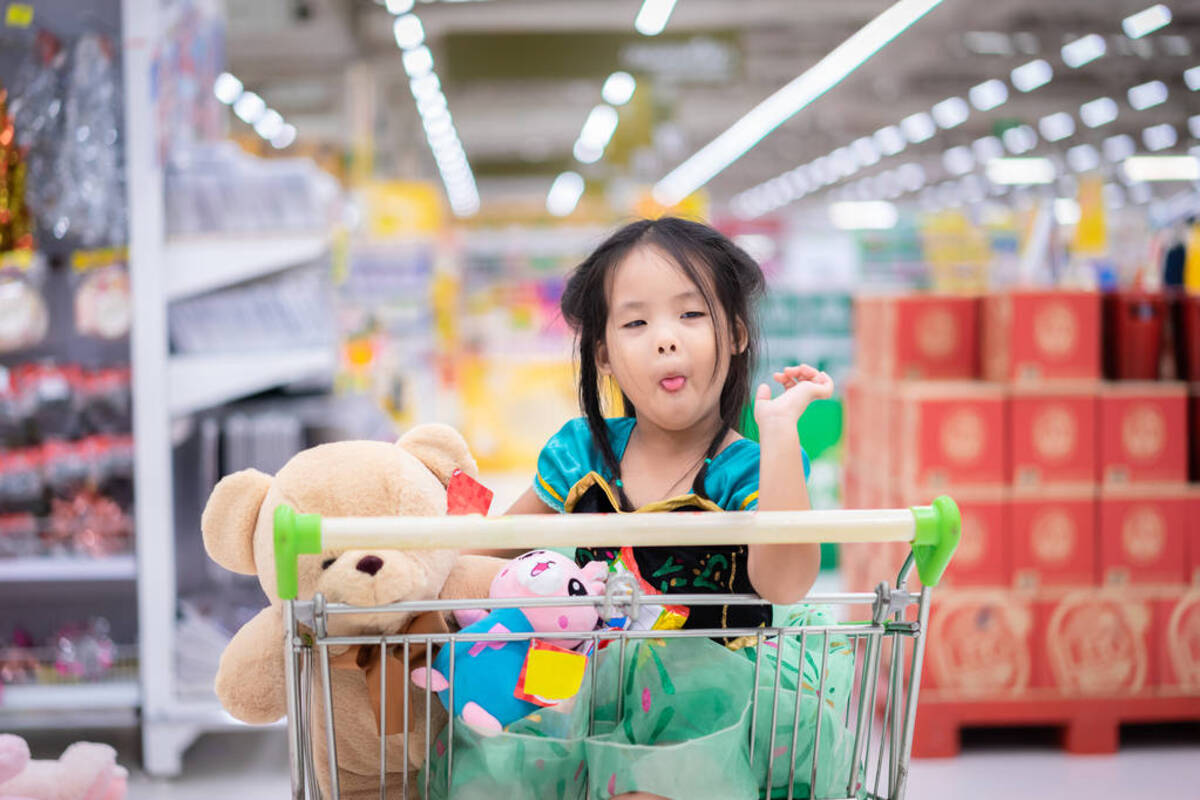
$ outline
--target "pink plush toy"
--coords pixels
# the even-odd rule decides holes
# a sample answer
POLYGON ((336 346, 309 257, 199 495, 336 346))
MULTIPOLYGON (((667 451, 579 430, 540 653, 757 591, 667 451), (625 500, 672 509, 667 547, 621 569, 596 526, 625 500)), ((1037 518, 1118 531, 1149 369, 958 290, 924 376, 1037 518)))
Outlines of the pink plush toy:
MULTIPOLYGON (((531 649, 530 640, 505 642, 460 642, 455 644, 455 675, 454 712, 484 733, 497 733, 506 725, 549 703, 521 689, 531 649)), ((571 560, 551 551, 537 550, 515 558, 494 577, 488 596, 492 598, 535 598, 598 595, 604 592, 607 564, 599 560, 580 568, 571 560)), ((554 607, 510 608, 462 612, 455 614, 465 633, 499 633, 592 632, 600 620, 594 605, 554 607)), ((449 707, 449 647, 442 647, 430 668, 418 668, 411 673, 415 685, 436 691, 443 704, 449 707)), ((583 640, 547 640, 558 648, 575 649, 583 640)))
POLYGON ((127 792, 127 771, 116 764, 116 754, 113 748, 103 744, 80 742, 70 745, 57 760, 31 760, 28 745, 20 737, 9 734, 0 734, 0 800, 124 800, 127 792))

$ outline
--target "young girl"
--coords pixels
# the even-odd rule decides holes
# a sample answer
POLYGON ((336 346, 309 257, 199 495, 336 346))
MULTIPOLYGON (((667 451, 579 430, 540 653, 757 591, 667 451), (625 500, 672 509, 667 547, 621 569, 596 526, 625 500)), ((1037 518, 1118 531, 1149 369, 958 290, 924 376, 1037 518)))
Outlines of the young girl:
MULTIPOLYGON (((744 438, 736 431, 746 404, 758 340, 751 307, 765 285, 759 266, 720 232, 695 222, 668 217, 631 223, 614 234, 577 268, 568 281, 561 303, 563 314, 577 334, 580 374, 579 397, 586 416, 568 421, 540 452, 534 484, 508 509, 510 514, 544 513, 763 510, 806 510, 811 507, 806 487, 807 461, 797 434, 797 422, 812 400, 831 397, 834 384, 827 374, 804 365, 773 373, 783 392, 773 399, 766 383, 754 393, 753 412, 762 444, 744 438), (605 418, 602 405, 603 383, 611 379, 620 390, 624 416, 605 418)), ((800 601, 812 586, 820 565, 819 545, 728 545, 721 547, 640 547, 630 541, 639 574, 661 593, 755 593, 779 605, 800 601)), ((692 607, 685 628, 747 628, 771 624, 771 607, 692 607)), ((612 550, 577 549, 578 563, 615 557, 612 550)), ((620 795, 627 798, 657 796, 637 793, 620 795)))

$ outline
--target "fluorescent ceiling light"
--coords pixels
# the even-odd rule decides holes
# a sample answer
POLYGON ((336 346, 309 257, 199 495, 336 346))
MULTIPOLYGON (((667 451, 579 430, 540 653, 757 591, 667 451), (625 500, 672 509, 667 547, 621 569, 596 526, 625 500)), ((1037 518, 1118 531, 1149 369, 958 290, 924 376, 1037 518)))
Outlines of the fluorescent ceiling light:
POLYGON ((871 166, 879 162, 881 158, 880 149, 876 143, 871 137, 862 137, 853 141, 850 146, 859 164, 863 167, 871 166))
POLYGON ((994 158, 999 158, 1004 156, 1004 148, 999 138, 992 136, 986 136, 975 140, 971 146, 972 152, 977 162, 984 163, 994 158))
POLYGON ((273 109, 268 109, 259 119, 254 126, 255 132, 262 138, 269 141, 279 134, 282 130, 285 122, 281 114, 273 109))
POLYGON ((1076 200, 1069 198, 1056 198, 1054 202, 1054 212, 1056 221, 1059 225, 1066 226, 1072 226, 1077 224, 1081 218, 1081 209, 1079 204, 1076 200))
POLYGON ((1184 80, 1189 90, 1194 91, 1200 90, 1200 65, 1187 69, 1183 74, 1184 80))
POLYGON ((1036 59, 1012 70, 1010 76, 1014 87, 1023 92, 1030 92, 1048 83, 1053 78, 1053 71, 1049 63, 1042 59, 1036 59))
POLYGON ((1034 149, 1038 143, 1037 135, 1029 125, 1020 125, 1005 130, 1001 136, 1004 146, 1015 155, 1020 155, 1034 149))
POLYGON ((1091 128, 1095 128, 1114 121, 1118 115, 1118 105, 1113 99, 1106 97, 1099 97, 1080 106, 1080 117, 1084 124, 1091 128))
POLYGON ((903 133, 898 126, 892 125, 877 130, 872 138, 884 156, 889 156, 897 154, 905 149, 906 143, 903 133))
POLYGON ((576 159, 582 163, 587 164, 591 164, 597 162, 603 155, 604 149, 600 147, 586 143, 581 140, 577 140, 573 148, 573 154, 576 159))
POLYGON ((1071 169, 1077 172, 1087 172, 1098 168, 1100 164, 1100 154, 1092 144, 1081 144, 1068 149, 1066 156, 1071 169))
POLYGON ((1125 160, 1122 166, 1129 179, 1134 182, 1163 181, 1193 181, 1200 180, 1200 160, 1192 156, 1134 156, 1125 160))
POLYGON ((915 192, 922 188, 926 182, 926 174, 924 168, 919 164, 912 162, 901 165, 897 170, 897 174, 900 182, 904 190, 910 192, 915 192))
POLYGON ((1058 112, 1044 117, 1039 120, 1039 130, 1043 138, 1052 142, 1061 140, 1074 134, 1075 130, 1074 118, 1066 112, 1058 112))
POLYGON ((898 220, 897 208, 891 202, 875 201, 857 202, 847 201, 832 203, 829 207, 830 219, 835 227, 845 230, 884 230, 894 228, 898 220))
POLYGON ((901 119, 900 127, 908 141, 914 144, 920 143, 932 138, 936 131, 935 123, 929 113, 923 112, 918 112, 901 119))
POLYGON ((859 170, 859 162, 849 147, 839 147, 829 155, 836 171, 840 177, 849 177, 859 170))
POLYGON ((1164 123, 1145 128, 1142 137, 1147 149, 1155 152, 1174 147, 1178 142, 1178 134, 1174 126, 1164 123))
POLYGON ((1117 184, 1109 183, 1105 183, 1102 189, 1102 194, 1106 207, 1112 210, 1116 210, 1124 207, 1125 203, 1125 194, 1123 188, 1117 184))
POLYGON ((1168 90, 1164 82, 1157 80, 1135 86, 1129 89, 1127 93, 1129 104, 1136 110, 1140 111, 1161 104, 1167 100, 1168 90))
POLYGON ((1068 67, 1078 68, 1106 54, 1106 42, 1103 36, 1094 33, 1082 37, 1062 46, 1061 55, 1064 62, 1068 67))
POLYGON ((968 95, 971 102, 979 111, 987 111, 995 108, 1007 101, 1008 97, 1008 90, 1005 83, 997 79, 992 79, 974 86, 969 90, 968 95))
POLYGON ((932 117, 939 126, 944 129, 951 129, 963 123, 968 119, 970 112, 967 102, 959 97, 952 97, 935 104, 931 110, 932 117))
POLYGON ((226 105, 232 105, 241 95, 244 88, 242 82, 230 73, 226 72, 222 72, 215 80, 213 89, 215 95, 220 102, 226 105))
POLYGON ((394 15, 400 15, 405 14, 411 11, 414 5, 414 0, 386 0, 386 8, 388 12, 394 15))
POLYGON ((406 51, 422 45, 425 40, 425 34, 420 19, 414 14, 405 14, 396 18, 393 23, 393 33, 397 46, 406 51))
POLYGON ((784 177, 788 180, 797 196, 801 196, 808 193, 813 187, 808 175, 808 171, 802 167, 798 167, 785 173, 784 177))
POLYGON ((611 74, 606 80, 602 88, 602 97, 605 102, 613 106, 620 106, 626 104, 632 97, 636 88, 636 82, 633 76, 627 72, 619 71, 611 74))
POLYGON ((1056 173, 1052 162, 1045 158, 1000 158, 988 162, 986 169, 988 179, 994 184, 1015 185, 1049 184, 1054 181, 1056 173))
POLYGON ((1200 115, 1194 115, 1188 118, 1188 128, 1191 136, 1196 139, 1200 139, 1200 115))
POLYGON ((943 153, 942 162, 946 170, 952 174, 960 176, 969 172, 975 167, 975 160, 969 148, 965 146, 957 146, 948 149, 943 153))
POLYGON ((277 149, 283 149, 289 146, 295 141, 297 134, 297 130, 295 126, 289 123, 285 123, 277 135, 272 138, 270 142, 273 147, 277 149))
POLYGON ((253 92, 244 92, 233 105, 234 113, 244 122, 252 125, 258 121, 267 110, 266 102, 257 94, 253 92))
POLYGON ((829 90, 938 4, 942 0, 899 0, 850 37, 812 67, 764 100, 727 130, 658 182, 654 188, 655 199, 663 205, 674 205, 706 183, 736 160, 782 123, 829 90))
POLYGON ((554 181, 547 195, 546 204, 547 211, 555 216, 564 217, 570 214, 575 208, 585 188, 584 179, 577 172, 567 171, 558 175, 554 181))
POLYGON ((604 104, 599 104, 592 109, 585 121, 578 140, 591 148, 598 148, 602 149, 607 146, 618 124, 619 119, 618 112, 611 106, 604 104))
POLYGON ((645 0, 633 23, 636 31, 646 36, 654 36, 662 32, 665 28, 676 3, 676 0, 645 0))
POLYGON ((1102 151, 1105 157, 1109 162, 1116 163, 1124 161, 1136 152, 1136 145, 1132 137, 1126 134, 1121 134, 1105 139, 1102 144, 1102 151))
POLYGON ((405 51, 402 58, 405 71, 412 78, 418 78, 431 72, 434 64, 432 54, 427 46, 421 46, 405 51))
POLYGON ((1171 11, 1164 4, 1158 4, 1125 18, 1122 22, 1122 29, 1129 38, 1138 39, 1169 24, 1172 19, 1171 11))
POLYGON ((969 31, 963 35, 964 43, 972 52, 982 55, 1012 55, 1013 51, 1012 45, 1008 34, 1003 32, 985 31, 969 31))
POLYGON ((441 89, 440 81, 437 75, 433 73, 429 73, 410 80, 410 89, 415 99, 419 101, 430 96, 442 94, 441 89))
POLYGON ((448 108, 447 101, 444 95, 440 92, 421 99, 417 101, 417 110, 422 118, 426 118, 436 116, 444 111, 448 114, 448 108))

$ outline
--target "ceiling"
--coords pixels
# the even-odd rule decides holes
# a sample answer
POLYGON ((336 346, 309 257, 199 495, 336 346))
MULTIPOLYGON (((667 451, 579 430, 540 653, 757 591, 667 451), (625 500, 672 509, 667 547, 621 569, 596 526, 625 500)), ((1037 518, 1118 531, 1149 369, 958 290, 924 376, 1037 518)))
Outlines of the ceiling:
MULTIPOLYGON (((575 168, 594 186, 652 184, 890 5, 889 0, 679 0, 663 35, 644 38, 632 28, 642 0, 479 0, 416 3, 460 138, 477 179, 483 206, 523 194, 541 200, 557 172, 575 168), (592 165, 579 165, 571 149, 608 73, 622 68, 634 74, 639 84, 604 158, 592 165)), ((1116 99, 1121 109, 1117 120, 1094 131, 1079 123, 1074 136, 1040 150, 1057 150, 1127 132, 1140 143, 1146 126, 1168 121, 1181 135, 1176 152, 1198 143, 1188 137, 1187 118, 1200 113, 1200 94, 1185 87, 1183 71, 1200 63, 1200 2, 1166 2, 1174 17, 1167 27, 1136 41, 1123 37, 1121 19, 1150 5, 1150 0, 946 0, 848 78, 786 122, 707 185, 717 203, 953 95, 966 98, 969 88, 994 77, 1009 83, 1009 101, 990 112, 972 111, 966 122, 871 168, 878 171, 908 160, 924 164, 932 182, 941 178, 943 151, 1021 121, 1035 126, 1044 115, 1067 110, 1078 120, 1079 104, 1103 95, 1116 99), (1094 32, 1105 36, 1108 54, 1076 70, 1064 65, 1059 50, 1063 43, 1094 32), (1037 57, 1053 66, 1054 80, 1027 94, 1011 89, 1010 70, 1037 57), (1161 79, 1170 91, 1166 103, 1141 111, 1131 109, 1125 95, 1131 85, 1161 79)), ((230 69, 299 128, 300 135, 350 144, 363 108, 349 101, 369 85, 368 118, 379 171, 398 177, 436 178, 437 173, 423 135, 386 9, 371 0, 227 0, 230 69)))

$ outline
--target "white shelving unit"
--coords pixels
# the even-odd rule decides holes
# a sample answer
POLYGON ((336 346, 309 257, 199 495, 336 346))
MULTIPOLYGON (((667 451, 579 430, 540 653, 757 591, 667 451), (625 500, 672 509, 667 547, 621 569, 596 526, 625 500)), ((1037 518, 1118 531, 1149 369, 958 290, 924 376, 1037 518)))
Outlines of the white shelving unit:
POLYGON ((178 418, 277 386, 332 375, 335 359, 334 347, 252 352, 207 356, 173 356, 168 352, 168 303, 312 262, 327 252, 331 241, 327 233, 209 237, 167 240, 164 221, 164 188, 155 97, 151 80, 152 60, 162 37, 162 4, 156 0, 122 0, 125 100, 130 231, 129 258, 136 322, 132 333, 139 636, 140 701, 144 768, 151 775, 168 776, 180 773, 183 752, 204 732, 251 729, 228 716, 215 701, 181 699, 175 673, 176 578, 175 529, 172 466, 172 428, 178 418))
POLYGON ((260 236, 199 237, 167 240, 163 253, 166 275, 165 296, 169 302, 265 276, 318 258, 328 251, 330 244, 328 235, 280 234, 260 236))
POLYGON ((135 559, 133 554, 100 558, 74 557, 37 557, 0 560, 0 583, 39 582, 129 581, 135 580, 137 575, 135 559))

